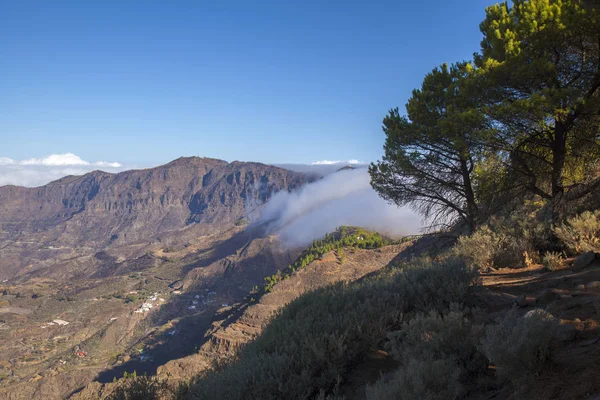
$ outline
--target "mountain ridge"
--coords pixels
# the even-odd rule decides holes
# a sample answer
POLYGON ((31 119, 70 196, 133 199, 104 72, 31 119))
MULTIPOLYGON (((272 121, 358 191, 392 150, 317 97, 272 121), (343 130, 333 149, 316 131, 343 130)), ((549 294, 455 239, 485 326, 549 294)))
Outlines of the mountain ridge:
POLYGON ((97 250, 136 243, 149 244, 161 233, 182 230, 197 224, 207 225, 205 231, 224 229, 242 218, 258 211, 271 195, 281 190, 294 191, 312 179, 303 174, 260 163, 235 161, 230 163, 222 160, 196 157, 181 157, 164 165, 146 169, 125 171, 113 174, 96 170, 81 176, 68 176, 36 188, 9 186, 0 187, 0 255, 3 259, 0 264, 5 275, 12 275, 29 263, 23 261, 23 253, 31 253, 41 246, 68 247, 87 246, 97 250))

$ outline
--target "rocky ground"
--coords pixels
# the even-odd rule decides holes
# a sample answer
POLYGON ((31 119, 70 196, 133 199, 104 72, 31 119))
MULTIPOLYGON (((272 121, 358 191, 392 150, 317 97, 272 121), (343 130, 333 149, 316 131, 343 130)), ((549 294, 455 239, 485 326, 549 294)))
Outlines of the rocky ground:
MULTIPOLYGON (((502 269, 483 275, 483 290, 477 293, 474 304, 480 308, 479 317, 483 322, 489 322, 508 309, 515 307, 523 314, 535 309, 545 309, 560 321, 558 340, 552 350, 551 369, 528 382, 528 399, 593 399, 600 395, 600 380, 597 375, 600 368, 600 262, 595 261, 581 269, 573 270, 573 263, 558 271, 546 271, 541 265, 523 269, 502 269)), ((479 397, 483 399, 502 399, 511 397, 506 390, 500 389, 479 397)))
MULTIPOLYGON (((574 271, 574 260, 569 260, 568 264, 560 270, 548 271, 539 265, 521 269, 505 268, 481 274, 482 288, 473 295, 469 305, 476 308, 476 321, 487 324, 514 308, 522 314, 538 309, 546 310, 561 322, 552 352, 551 367, 543 373, 527 382, 527 393, 515 394, 510 387, 494 387, 488 390, 475 389, 467 398, 479 400, 519 399, 523 398, 544 400, 551 399, 597 399, 600 395, 600 381, 597 374, 600 369, 600 261, 594 261, 574 271)), ((374 349, 371 355, 351 372, 348 381, 342 388, 342 394, 349 400, 363 400, 365 396, 365 385, 373 383, 383 375, 395 369, 398 364, 382 349, 374 349)), ((494 375, 492 366, 489 375, 494 375)))

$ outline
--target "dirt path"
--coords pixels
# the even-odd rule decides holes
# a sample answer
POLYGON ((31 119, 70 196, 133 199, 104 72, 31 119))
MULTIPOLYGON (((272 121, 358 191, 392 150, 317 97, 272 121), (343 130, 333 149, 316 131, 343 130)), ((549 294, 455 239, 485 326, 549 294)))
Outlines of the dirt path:
POLYGON ((10 313, 20 315, 26 315, 31 313, 32 311, 29 309, 17 307, 12 307, 8 306, 10 307, 0 307, 0 314, 5 313, 10 313))
MULTIPOLYGON (((538 265, 522 269, 503 269, 481 275, 481 286, 471 298, 468 305, 478 309, 475 315, 477 322, 488 324, 515 307, 517 311, 524 314, 532 309, 539 308, 545 309, 560 320, 561 339, 552 350, 552 365, 542 375, 532 378, 528 383, 529 389, 526 395, 513 393, 508 386, 492 387, 487 391, 471 393, 466 398, 475 400, 526 399, 536 400, 559 399, 569 400, 582 399, 587 400, 600 399, 600 382, 598 375, 600 368, 600 263, 577 273, 567 268, 551 272, 538 265)), ((397 363, 386 353, 380 350, 374 349, 364 362, 357 366, 342 391, 348 400, 364 400, 364 385, 375 381, 380 377, 397 368, 397 363)))
MULTIPOLYGON (((600 380, 597 375, 600 368, 600 263, 577 272, 567 268, 556 271, 546 271, 540 265, 522 269, 502 269, 482 276, 483 289, 476 295, 479 305, 483 311, 479 316, 486 323, 492 322, 498 316, 514 307, 520 312, 525 313, 536 308, 544 309, 560 320, 559 339, 552 350, 552 362, 548 370, 528 382, 527 399, 593 399, 600 394, 600 380)), ((504 389, 481 398, 494 399, 517 399, 516 395, 504 389)))

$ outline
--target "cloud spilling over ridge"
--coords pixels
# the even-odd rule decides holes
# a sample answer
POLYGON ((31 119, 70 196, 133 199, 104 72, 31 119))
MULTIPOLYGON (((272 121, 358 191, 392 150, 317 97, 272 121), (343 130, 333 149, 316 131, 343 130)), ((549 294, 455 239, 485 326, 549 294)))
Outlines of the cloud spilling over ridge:
POLYGON ((410 210, 391 205, 377 195, 370 185, 370 178, 366 169, 355 169, 331 174, 320 180, 307 185, 297 192, 279 192, 270 199, 257 222, 266 224, 269 232, 278 234, 287 246, 293 247, 307 245, 314 239, 320 238, 337 227, 343 225, 359 226, 394 236, 399 236, 418 233, 421 227, 420 217, 410 210))
POLYGON ((367 168, 369 164, 360 162, 358 160, 340 161, 333 161, 323 160, 321 161, 317 161, 310 164, 272 164, 275 166, 319 177, 323 177, 332 173, 334 173, 345 167, 360 168, 367 168))
POLYGON ((104 161, 92 162, 87 161, 72 153, 65 153, 63 154, 53 154, 40 158, 34 158, 23 160, 16 160, 6 157, 0 157, 0 186, 7 185, 15 185, 32 187, 36 186, 40 186, 67 175, 81 175, 99 169, 109 172, 117 172, 123 170, 123 166, 117 162, 108 162, 104 161))

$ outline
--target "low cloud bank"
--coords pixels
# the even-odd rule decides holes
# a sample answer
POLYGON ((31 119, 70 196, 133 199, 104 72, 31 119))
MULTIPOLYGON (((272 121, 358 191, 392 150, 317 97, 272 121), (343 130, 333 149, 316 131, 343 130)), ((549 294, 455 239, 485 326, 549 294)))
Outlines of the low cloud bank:
POLYGON ((361 162, 353 159, 354 160, 341 161, 337 160, 337 161, 324 160, 318 161, 313 162, 311 165, 324 165, 343 164, 361 164, 361 162))
POLYGON ((109 172, 118 172, 124 170, 123 166, 117 162, 108 162, 104 161, 90 162, 82 159, 77 155, 70 153, 54 154, 39 158, 34 158, 23 160, 16 160, 6 157, 0 157, 0 186, 7 185, 14 185, 31 187, 40 186, 68 175, 82 175, 91 171, 100 169, 109 172))
POLYGON ((297 192, 280 192, 271 198, 265 207, 258 222, 266 225, 269 233, 277 233, 289 247, 304 246, 332 231, 337 227, 343 225, 359 226, 394 236, 400 236, 418 233, 421 227, 420 217, 410 210, 391 205, 379 197, 370 185, 370 178, 366 169, 361 169, 341 171, 331 174, 320 180, 307 185, 297 192))

